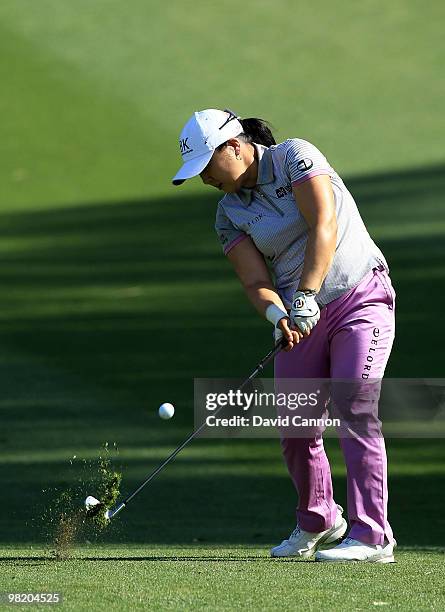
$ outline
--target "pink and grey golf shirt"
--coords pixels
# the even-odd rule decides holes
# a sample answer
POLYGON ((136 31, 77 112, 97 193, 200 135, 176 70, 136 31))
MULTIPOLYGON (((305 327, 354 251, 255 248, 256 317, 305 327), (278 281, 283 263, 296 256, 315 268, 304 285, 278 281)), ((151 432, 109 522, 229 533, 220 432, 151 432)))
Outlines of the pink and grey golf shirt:
POLYGON ((372 268, 381 264, 389 271, 388 265, 382 253, 369 235, 352 196, 340 177, 320 151, 313 145, 305 140, 294 138, 268 148, 255 143, 259 161, 257 185, 252 189, 243 189, 235 194, 226 194, 218 204, 215 228, 226 254, 248 235, 265 258, 271 271, 275 286, 286 308, 290 307, 292 296, 299 282, 302 272, 309 227, 299 209, 292 192, 292 185, 301 183, 315 176, 323 174, 329 175, 334 193, 337 221, 337 243, 333 262, 317 297, 319 305, 326 305, 360 282, 372 268))

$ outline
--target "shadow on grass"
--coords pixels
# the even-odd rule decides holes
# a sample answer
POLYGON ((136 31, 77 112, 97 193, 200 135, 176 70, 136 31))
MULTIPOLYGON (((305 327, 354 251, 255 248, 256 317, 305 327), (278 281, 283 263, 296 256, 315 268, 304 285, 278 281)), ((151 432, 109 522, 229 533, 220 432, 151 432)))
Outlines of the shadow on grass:
MULTIPOLYGON (((283 466, 277 465, 275 474, 256 474, 255 463, 239 461, 237 470, 236 463, 213 459, 207 467, 204 456, 201 462, 183 462, 180 458, 152 483, 99 535, 81 536, 75 544, 82 544, 87 539, 98 545, 123 545, 130 543, 148 547, 160 545, 179 546, 222 546, 230 544, 264 546, 282 541, 295 526, 294 509, 297 501, 295 492, 283 466)), ((428 466, 445 463, 445 451, 441 440, 389 440, 388 445, 390 466, 389 475, 389 518, 399 545, 443 546, 443 512, 445 477, 444 473, 428 472, 428 466), (397 473, 407 465, 406 456, 418 456, 417 461, 409 460, 416 467, 425 465, 424 473, 397 473), (416 487, 411 486, 415 477, 416 487)), ((57 463, 39 464, 37 469, 25 464, 0 469, 0 479, 8 493, 8 513, 2 512, 0 541, 17 543, 36 542, 44 543, 50 549, 54 524, 49 521, 52 496, 41 491, 41 482, 49 482, 62 492, 78 481, 78 473, 59 472, 57 463), (64 473, 65 480, 57 480, 64 473)), ((125 465, 122 497, 136 489, 142 480, 133 476, 146 466, 148 472, 152 466, 142 461, 131 460, 125 465)), ((333 481, 336 501, 346 507, 346 477, 334 474, 333 481)), ((278 440, 266 441, 254 450, 258 470, 264 469, 268 459, 261 457, 261 449, 272 443, 279 459, 278 440)), ((336 440, 326 440, 327 451, 333 465, 338 465, 342 460, 336 440)), ((85 487, 78 500, 81 508, 85 495, 94 492, 85 487)))
MULTIPOLYGON (((156 375, 175 377, 185 371, 190 379, 197 374, 236 376, 258 357, 259 343, 251 340, 258 334, 267 344, 270 339, 263 322, 248 305, 229 265, 221 253, 213 228, 216 195, 178 195, 173 198, 98 204, 44 211, 1 214, 0 237, 3 244, 0 282, 9 289, 1 295, 0 337, 5 357, 9 347, 37 356, 41 361, 75 371, 84 380, 129 389, 135 394, 150 384, 157 387, 156 375)), ((445 306, 445 296, 441 289, 445 274, 445 242, 437 232, 445 228, 445 213, 439 205, 445 186, 445 166, 353 178, 346 181, 372 234, 387 256, 397 294, 398 334, 387 374, 395 376, 439 376, 444 373, 441 361, 444 333, 439 324, 426 342, 412 346, 412 328, 440 319, 445 306), (423 311, 412 298, 412 294, 427 296, 428 308, 423 311)))
MULTIPOLYGON (((270 328, 253 312, 220 250, 213 229, 216 195, 194 196, 178 195, 173 198, 98 204, 35 212, 1 214, 2 263, 0 281, 6 289, 0 297, 0 413, 2 421, 0 454, 37 452, 51 448, 66 449, 67 458, 79 448, 98 448, 107 439, 122 445, 176 445, 192 426, 193 377, 232 377, 247 374, 270 347, 270 328), (167 399, 179 407, 171 430, 154 416, 155 407, 167 399)), ((443 377, 444 327, 440 324, 445 307, 445 241, 440 233, 445 227, 445 210, 439 206, 445 186, 444 166, 354 178, 347 183, 374 238, 387 257, 397 295, 397 337, 386 375, 404 377, 443 377)), ((285 473, 260 480, 255 478, 255 459, 262 461, 261 449, 278 443, 266 440, 253 451, 251 476, 212 476, 213 461, 208 463, 209 477, 195 477, 191 462, 189 479, 160 479, 156 490, 158 510, 150 520, 144 504, 138 505, 127 522, 123 539, 145 541, 191 541, 195 535, 214 542, 246 542, 261 532, 260 541, 274 541, 292 528, 294 495, 285 473), (165 519, 173 506, 180 517, 169 534, 165 519), (237 510, 240 499, 246 507, 237 510)), ((414 488, 410 477, 391 476, 392 523, 402 542, 432 544, 437 540, 436 524, 442 520, 444 488, 437 474, 416 474, 414 488), (418 516, 426 517, 419 531, 418 516)), ((37 469, 26 461, 21 465, 12 462, 1 469, 7 481, 11 511, 0 516, 0 541, 28 541, 36 535, 31 517, 48 483, 68 486, 69 478, 61 463, 39 462, 37 469)), ((403 441, 406 449, 426 449, 432 442, 403 441)), ((336 487, 339 497, 345 499, 345 478, 337 478, 336 487)), ((443 461, 439 446, 430 461, 443 461)), ((127 490, 140 483, 126 478, 127 490)))
MULTIPOLYGON (((216 556, 201 554, 190 555, 170 556, 150 555, 142 556, 138 555, 120 556, 73 556, 67 559, 58 560, 53 557, 41 555, 29 556, 0 557, 0 566, 9 564, 14 566, 25 567, 44 565, 49 563, 92 562, 157 562, 176 563, 181 562, 230 563, 314 563, 314 559, 285 558, 273 558, 267 555, 260 556, 254 555, 235 556, 230 554, 223 556, 216 556)), ((425 557, 429 555, 445 554, 445 549, 439 547, 435 548, 423 547, 397 547, 395 552, 412 553, 418 553, 425 557)))

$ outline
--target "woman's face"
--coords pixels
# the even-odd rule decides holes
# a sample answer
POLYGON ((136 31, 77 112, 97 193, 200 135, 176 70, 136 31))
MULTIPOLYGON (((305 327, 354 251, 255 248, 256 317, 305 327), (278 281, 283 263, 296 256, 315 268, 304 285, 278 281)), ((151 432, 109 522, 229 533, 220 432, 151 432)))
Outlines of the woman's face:
POLYGON ((246 144, 234 139, 227 142, 225 146, 221 149, 216 149, 209 163, 200 174, 203 183, 214 187, 228 193, 235 193, 245 186, 246 172, 250 168, 254 159, 253 152, 249 160, 249 153, 246 144))

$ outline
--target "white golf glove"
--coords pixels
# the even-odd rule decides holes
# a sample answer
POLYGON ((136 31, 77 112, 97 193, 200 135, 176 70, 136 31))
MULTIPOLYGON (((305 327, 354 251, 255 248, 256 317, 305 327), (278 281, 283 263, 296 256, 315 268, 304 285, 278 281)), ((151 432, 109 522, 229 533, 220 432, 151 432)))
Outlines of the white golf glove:
POLYGON ((320 318, 320 310, 315 298, 316 293, 311 291, 306 291, 296 290, 293 296, 292 307, 289 316, 292 322, 304 333, 313 329, 319 320, 320 318))

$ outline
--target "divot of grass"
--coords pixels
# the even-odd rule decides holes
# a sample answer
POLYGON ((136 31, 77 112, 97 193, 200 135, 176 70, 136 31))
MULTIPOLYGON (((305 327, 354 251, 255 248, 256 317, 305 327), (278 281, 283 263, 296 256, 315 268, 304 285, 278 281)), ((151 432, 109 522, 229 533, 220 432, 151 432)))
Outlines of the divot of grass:
POLYGON ((122 474, 116 471, 112 468, 111 461, 108 457, 101 457, 99 463, 99 473, 101 478, 100 485, 98 489, 98 498, 100 501, 102 506, 100 511, 93 516, 92 519, 98 529, 102 530, 109 524, 109 520, 104 516, 107 510, 114 506, 120 494, 120 485, 122 478, 122 474))
POLYGON ((84 541, 95 540, 111 522, 105 517, 105 512, 115 504, 119 496, 122 474, 113 467, 109 449, 106 442, 101 453, 96 461, 83 460, 85 475, 76 484, 58 493, 41 518, 45 528, 45 533, 49 543, 49 554, 55 560, 65 560, 71 557, 74 546, 84 541), (95 515, 89 515, 83 505, 87 490, 94 490, 101 503, 100 511, 95 515))

